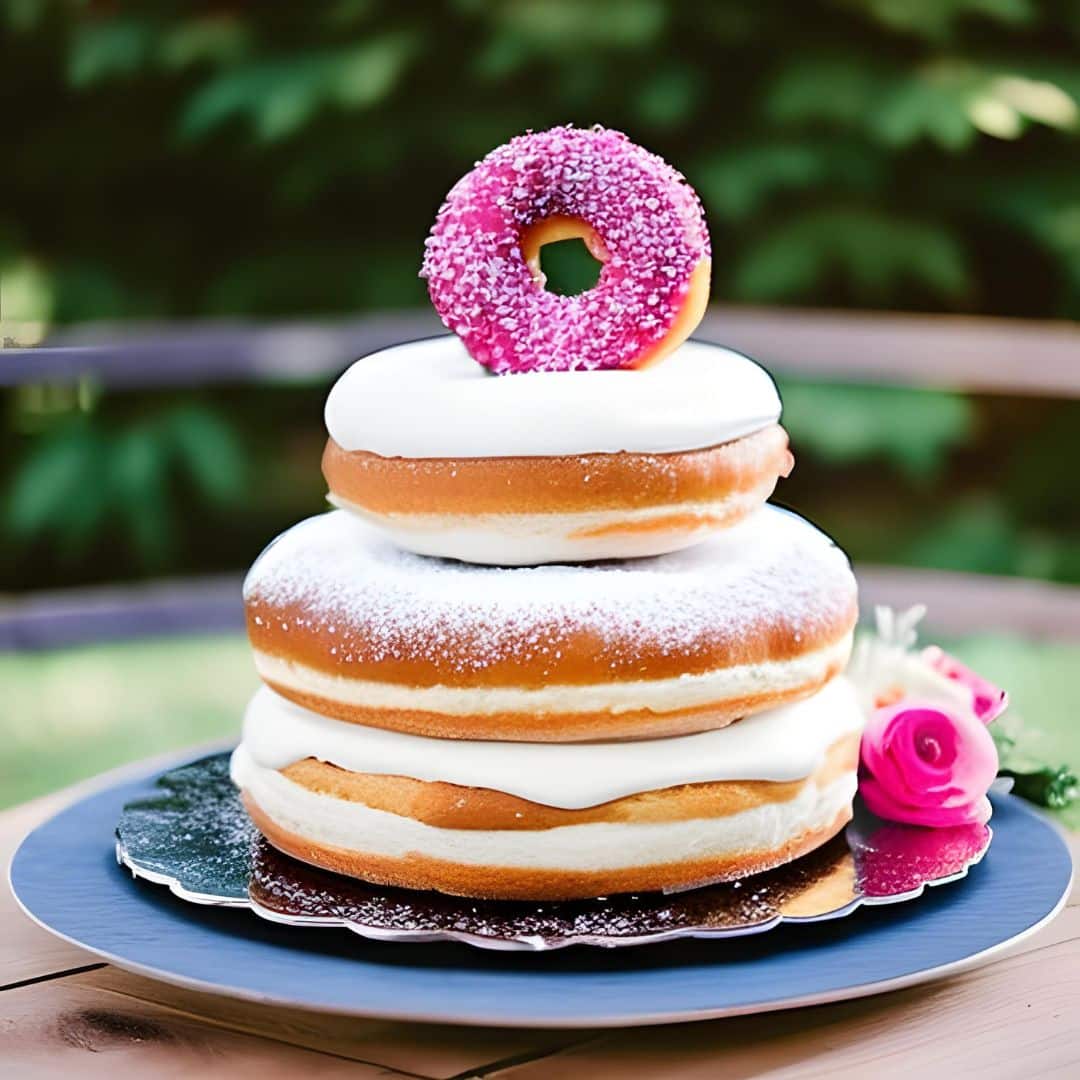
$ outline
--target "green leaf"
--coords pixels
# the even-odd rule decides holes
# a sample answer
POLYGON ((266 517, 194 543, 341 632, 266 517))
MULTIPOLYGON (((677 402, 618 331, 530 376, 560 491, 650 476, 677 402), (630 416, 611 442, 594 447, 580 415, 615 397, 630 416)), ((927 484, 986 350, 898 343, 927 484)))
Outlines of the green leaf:
POLYGON ((145 565, 156 566, 163 564, 174 548, 174 531, 168 484, 168 446, 166 432, 160 423, 144 421, 124 431, 114 439, 110 448, 109 471, 113 511, 125 524, 136 551, 145 565))
POLYGON ((891 30, 911 33, 930 40, 939 41, 947 39, 962 18, 978 16, 1010 26, 1020 26, 1036 22, 1040 13, 1031 0, 853 0, 851 6, 859 8, 881 25, 891 30))
POLYGON ((941 227, 927 222, 889 216, 879 211, 852 207, 812 210, 791 218, 767 232, 736 262, 731 291, 740 299, 766 301, 803 297, 828 276, 838 275, 856 297, 880 303, 906 282, 913 282, 945 300, 956 300, 970 288, 967 261, 957 242, 941 227))
POLYGON ((177 467, 192 480, 199 494, 208 501, 223 505, 239 501, 244 491, 246 472, 243 447, 226 420, 208 408, 195 406, 172 409, 165 421, 165 433, 173 449, 177 467))
POLYGON ((780 125, 791 125, 824 122, 843 128, 865 128, 883 97, 901 75, 888 64, 846 56, 827 57, 812 56, 784 64, 764 94, 763 107, 767 120, 780 125))
POLYGON ((68 59, 68 81, 73 87, 80 88, 111 78, 132 75, 142 67, 150 52, 153 42, 153 30, 149 23, 134 18, 112 17, 96 21, 80 21, 74 33, 68 59))
POLYGON ((876 458, 890 462, 912 479, 925 480, 942 468, 950 451, 967 443, 974 430, 974 409, 968 397, 953 393, 885 386, 806 382, 786 379, 779 380, 784 402, 784 423, 795 447, 833 465, 845 465, 876 458))
POLYGON ((778 139, 765 143, 749 143, 707 156, 692 168, 692 178, 710 212, 732 222, 749 218, 776 195, 825 187, 830 185, 851 190, 872 191, 881 182, 882 162, 876 152, 860 144, 840 139, 778 139))
POLYGON ((110 266, 98 261, 71 261, 55 265, 51 271, 55 299, 53 317, 58 322, 130 317, 141 313, 140 306, 146 299, 138 284, 127 286, 119 281, 110 266))
POLYGON ((694 111, 704 91, 705 83, 700 71, 686 63, 663 67, 642 82, 633 96, 633 107, 638 120, 644 125, 659 129, 673 128, 687 121, 694 111))
POLYGON ((400 33, 381 36, 348 51, 341 57, 332 90, 334 99, 345 108, 365 108, 378 103, 392 91, 417 47, 418 39, 413 34, 400 33))
POLYGON ((276 61, 256 61, 236 66, 213 76, 190 98, 180 117, 180 134, 185 137, 198 137, 234 118, 248 118, 257 131, 266 128, 275 133, 283 133, 282 120, 286 115, 298 120, 311 114, 328 81, 336 59, 329 54, 300 56, 276 61))
POLYGON ((998 776, 1014 779, 1013 793, 1038 805, 1057 810, 1067 809, 1080 795, 1080 780, 1070 767, 1064 765, 1046 766, 1030 771, 1017 771, 1013 769, 1000 769, 998 776))
POLYGON ((303 89, 296 83, 266 90, 258 104, 252 111, 252 121, 255 132, 263 141, 271 141, 290 135, 303 127, 317 110, 320 98, 313 88, 303 89))
POLYGON ((912 72, 908 78, 897 82, 883 94, 870 126, 871 133, 891 146, 906 146, 928 137, 949 151, 965 149, 976 139, 977 131, 971 115, 971 103, 986 79, 981 73, 961 65, 938 65, 912 72))
POLYGON ((41 436, 18 467, 4 506, 4 529, 21 540, 50 540, 66 558, 82 557, 107 533, 118 532, 125 537, 143 565, 157 568, 165 565, 176 549, 174 503, 177 478, 191 481, 197 503, 222 506, 240 501, 244 492, 245 469, 243 451, 227 422, 207 408, 195 404, 170 408, 113 431, 102 430, 99 420, 78 419, 41 436))
POLYGON ((535 52, 561 54, 567 51, 579 52, 593 48, 627 49, 641 47, 655 40, 662 30, 667 18, 666 6, 659 0, 530 0, 530 2, 504 4, 491 7, 491 18, 501 31, 518 38, 535 52))
POLYGON ((737 220, 749 216, 775 192, 813 187, 824 179, 828 167, 825 155, 810 145, 773 143, 739 148, 715 155, 700 164, 694 173, 698 188, 709 210, 728 220, 737 220))
POLYGON ((475 52, 471 65, 472 72, 480 81, 491 83, 506 79, 526 67, 532 58, 532 51, 527 42, 518 35, 504 31, 497 31, 475 52))
POLYGON ((72 554, 87 544, 106 517, 108 498, 104 464, 105 446, 99 433, 83 421, 75 421, 40 437, 16 472, 6 501, 5 526, 11 534, 23 540, 38 539, 50 535, 56 537, 65 553, 72 554))
POLYGON ((1015 526, 1004 508, 987 498, 974 497, 948 504, 937 519, 927 523, 926 531, 911 547, 907 554, 908 560, 917 565, 979 573, 1002 574, 1015 573, 1019 540, 1015 526))
POLYGON ((193 19, 168 29, 162 36, 157 53, 164 67, 174 70, 183 70, 201 63, 222 65, 236 62, 246 53, 250 42, 249 28, 236 16, 228 14, 215 14, 193 19))
POLYGON ((385 98, 395 87, 415 49, 417 38, 411 34, 387 33, 351 48, 243 63, 213 75, 188 101, 180 116, 179 131, 183 138, 199 138, 232 119, 247 119, 258 136, 266 142, 282 138, 300 130, 320 108, 331 105, 352 109, 371 107, 385 98))
POLYGON ((999 138, 1014 138, 1022 134, 1029 120, 1070 131, 1080 120, 1080 111, 1069 88, 1068 72, 1043 77, 990 64, 944 58, 903 69, 887 62, 873 65, 852 57, 834 58, 813 57, 782 69, 765 98, 768 118, 781 125, 825 124, 840 130, 858 131, 887 147, 906 147, 926 138, 953 152, 970 148, 980 132, 999 138))
POLYGON ((20 33, 27 33, 37 28, 48 12, 51 5, 49 0, 5 0, 4 4, 0 5, 0 23, 8 26, 20 33))

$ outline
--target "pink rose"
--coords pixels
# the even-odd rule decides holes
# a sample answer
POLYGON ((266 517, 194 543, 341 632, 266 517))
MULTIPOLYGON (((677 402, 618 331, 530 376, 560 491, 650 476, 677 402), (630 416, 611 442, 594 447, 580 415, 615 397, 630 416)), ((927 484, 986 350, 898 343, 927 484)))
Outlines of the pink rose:
POLYGON ((981 720, 967 714, 950 712, 937 705, 908 698, 874 711, 862 736, 860 792, 869 810, 883 819, 934 827, 986 823, 992 811, 986 794, 998 771, 997 752, 992 738, 981 720))
POLYGON ((948 678, 961 684, 971 691, 973 698, 973 705, 976 716, 985 724, 989 724, 1004 712, 1008 704, 1008 694, 991 683, 936 646, 929 646, 922 651, 922 657, 934 670, 948 678))

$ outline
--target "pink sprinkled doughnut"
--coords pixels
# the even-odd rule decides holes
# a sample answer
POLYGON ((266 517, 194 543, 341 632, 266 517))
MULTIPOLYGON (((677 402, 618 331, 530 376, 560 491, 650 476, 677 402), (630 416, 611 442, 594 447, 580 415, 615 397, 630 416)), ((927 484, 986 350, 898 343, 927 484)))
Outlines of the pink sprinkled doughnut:
POLYGON ((710 245, 703 211, 697 195, 680 173, 615 130, 565 126, 517 137, 493 151, 451 189, 427 240, 421 276, 427 278, 432 302, 446 326, 461 338, 473 358, 496 373, 639 367, 671 351, 691 333, 703 315, 709 289, 710 245), (602 266, 596 286, 578 295, 564 296, 546 291, 538 257, 542 243, 580 236, 602 266))

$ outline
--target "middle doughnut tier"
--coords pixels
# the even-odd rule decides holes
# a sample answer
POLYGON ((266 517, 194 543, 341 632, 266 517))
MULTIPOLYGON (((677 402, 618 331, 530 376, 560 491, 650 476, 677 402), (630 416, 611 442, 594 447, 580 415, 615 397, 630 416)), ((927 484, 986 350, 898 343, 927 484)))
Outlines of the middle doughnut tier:
POLYGON ((767 506, 696 548, 653 558, 583 565, 495 568, 427 558, 402 552, 356 516, 340 510, 309 519, 283 534, 255 561, 244 587, 248 627, 259 675, 278 693, 324 716, 432 737, 536 742, 659 737, 720 728, 741 717, 813 694, 845 667, 856 617, 856 584, 845 555, 829 538, 790 512, 767 506))

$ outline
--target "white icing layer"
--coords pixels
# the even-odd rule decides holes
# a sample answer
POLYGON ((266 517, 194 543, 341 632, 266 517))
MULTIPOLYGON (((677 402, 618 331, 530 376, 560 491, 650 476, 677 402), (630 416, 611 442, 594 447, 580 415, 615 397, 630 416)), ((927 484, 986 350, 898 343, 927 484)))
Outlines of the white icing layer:
POLYGON ((598 805, 632 794, 692 783, 743 780, 787 781, 809 777, 822 763, 827 751, 841 736, 861 730, 863 717, 853 685, 842 675, 808 699, 751 716, 723 729, 691 735, 647 740, 566 744, 455 740, 444 740, 372 728, 323 717, 283 699, 264 686, 254 696, 245 716, 242 745, 255 763, 265 769, 276 770, 311 756, 352 772, 404 776, 423 781, 443 781, 461 786, 493 789, 548 806, 575 809, 598 805))
POLYGON ((417 710, 452 716, 489 716, 504 713, 546 714, 607 712, 616 715, 645 709, 660 715, 762 694, 783 693, 814 685, 846 664, 851 648, 851 634, 831 646, 790 659, 732 666, 705 673, 658 679, 608 681, 591 684, 549 684, 540 688, 421 686, 330 675, 290 660, 255 651, 254 658, 258 674, 267 681, 297 692, 307 692, 334 702, 375 709, 417 710))
POLYGON ((647 557, 676 551, 700 542, 717 529, 716 521, 725 522, 759 507, 772 491, 775 481, 771 478, 759 488, 735 492, 710 502, 673 502, 650 507, 573 513, 451 515, 447 514, 378 514, 331 493, 326 497, 332 505, 346 509, 378 527, 398 546, 415 553, 495 566, 529 566, 554 562, 570 562, 647 557), (656 524, 674 513, 699 517, 699 523, 691 527, 683 522, 661 529, 656 524), (589 535, 590 531, 613 527, 626 531, 589 535))
POLYGON ((671 822, 633 823, 592 823, 537 830, 461 830, 432 826, 411 818, 313 792, 254 762, 243 745, 233 754, 233 778, 278 826, 307 839, 355 851, 402 858, 415 853, 467 865, 518 868, 580 870, 617 869, 770 852, 807 833, 827 827, 851 802, 857 789, 854 771, 821 788, 810 782, 790 801, 763 805, 727 816, 671 822))
POLYGON ((283 632, 317 640, 333 670, 345 677, 365 677, 364 667, 406 658, 424 664, 434 681, 468 685, 470 674, 516 659, 541 660, 546 681, 559 683, 564 661, 584 632, 595 642, 594 660, 613 680, 651 677, 642 655, 648 649, 685 660, 683 670, 693 670, 697 659, 725 653, 747 655, 765 632, 830 642, 853 610, 856 587, 846 556, 828 537, 792 513, 768 506, 693 548, 654 558, 580 565, 554 565, 507 569, 436 560, 403 552, 372 527, 344 510, 309 518, 283 534, 258 559, 245 579, 244 594, 252 622, 273 618, 283 632), (292 611, 288 621, 273 612, 292 611))
POLYGON ((761 367, 739 353, 699 342, 686 342, 665 360, 641 370, 542 372, 495 376, 471 359, 457 336, 448 335, 385 349, 354 363, 332 387, 324 413, 329 434, 344 450, 364 450, 388 457, 487 457, 550 456, 618 452, 661 453, 708 447, 753 433, 779 420, 781 405, 773 380, 761 367))

